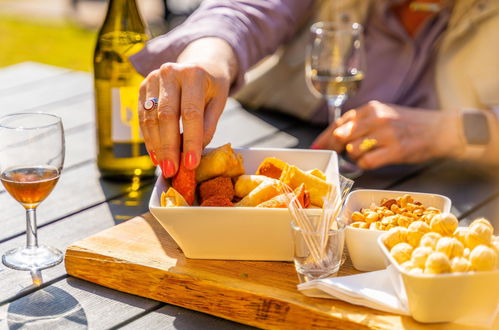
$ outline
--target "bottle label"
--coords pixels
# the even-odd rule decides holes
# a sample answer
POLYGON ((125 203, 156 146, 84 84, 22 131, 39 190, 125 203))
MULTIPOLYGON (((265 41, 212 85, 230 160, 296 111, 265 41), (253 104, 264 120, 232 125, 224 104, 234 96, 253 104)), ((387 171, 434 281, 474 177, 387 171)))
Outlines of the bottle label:
POLYGON ((111 136, 113 143, 113 153, 116 158, 124 158, 142 156, 147 154, 142 135, 140 131, 137 108, 138 100, 137 86, 125 86, 118 88, 111 88, 112 129, 111 136))

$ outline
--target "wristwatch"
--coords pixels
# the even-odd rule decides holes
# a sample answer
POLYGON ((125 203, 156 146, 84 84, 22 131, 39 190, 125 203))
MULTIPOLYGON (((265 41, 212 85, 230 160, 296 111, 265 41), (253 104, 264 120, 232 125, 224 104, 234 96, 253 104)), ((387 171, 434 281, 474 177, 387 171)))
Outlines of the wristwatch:
POLYGON ((476 158, 482 156, 487 146, 490 142, 491 136, 487 118, 485 114, 478 110, 472 109, 464 109, 461 113, 462 131, 464 139, 466 143, 466 150, 463 158, 476 158))

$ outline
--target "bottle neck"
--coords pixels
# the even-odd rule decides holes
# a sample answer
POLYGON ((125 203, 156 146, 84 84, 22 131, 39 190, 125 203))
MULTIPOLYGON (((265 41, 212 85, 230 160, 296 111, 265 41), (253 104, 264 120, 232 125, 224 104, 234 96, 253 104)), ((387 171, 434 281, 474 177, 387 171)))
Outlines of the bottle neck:
POLYGON ((100 32, 119 31, 130 31, 142 33, 146 33, 145 25, 141 17, 135 0, 110 0, 109 3, 106 18, 100 32))

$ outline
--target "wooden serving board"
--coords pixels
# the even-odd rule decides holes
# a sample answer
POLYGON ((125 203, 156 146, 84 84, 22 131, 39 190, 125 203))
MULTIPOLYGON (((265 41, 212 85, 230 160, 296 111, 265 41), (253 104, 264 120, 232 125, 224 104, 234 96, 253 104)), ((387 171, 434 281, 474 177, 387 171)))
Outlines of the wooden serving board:
MULTIPOLYGON (((306 297, 297 291, 298 279, 292 263, 282 262, 262 262, 203 260, 188 259, 160 224, 149 214, 145 214, 80 241, 70 246, 66 252, 65 263, 67 274, 114 289, 195 310, 238 322, 262 328, 309 328, 360 329, 364 328, 411 329, 425 328, 456 329, 455 324, 425 325, 415 322, 412 318, 395 315, 349 304, 338 300, 313 298, 306 297)), ((339 276, 357 273, 348 261, 342 267, 339 276)))

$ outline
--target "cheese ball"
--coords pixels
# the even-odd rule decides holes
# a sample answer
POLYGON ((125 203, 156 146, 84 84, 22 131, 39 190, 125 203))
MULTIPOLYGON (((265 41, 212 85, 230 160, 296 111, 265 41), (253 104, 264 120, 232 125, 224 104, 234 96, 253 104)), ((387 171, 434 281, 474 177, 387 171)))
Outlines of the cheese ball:
POLYGON ((475 223, 469 227, 466 236, 466 246, 472 249, 479 245, 487 245, 491 243, 493 232, 490 227, 483 223, 475 223))
POLYGON ((394 246, 391 250, 390 253, 392 257, 396 260, 398 264, 402 264, 405 262, 410 260, 413 249, 413 248, 410 244, 403 242, 404 243, 399 243, 394 246))
POLYGON ((434 232, 430 232, 425 234, 424 234, 420 241, 420 246, 431 247, 429 248, 435 249, 438 241, 442 236, 439 234, 434 232))
POLYGON ((493 233, 494 229, 492 225, 487 219, 483 218, 477 218, 479 219, 475 219, 469 226, 470 227, 476 224, 480 223, 485 225, 490 228, 493 233))
POLYGON ((404 242, 407 242, 407 229, 403 227, 395 227, 390 229, 387 233, 385 237, 384 242, 388 249, 391 250, 396 244, 404 242))
POLYGON ((414 247, 420 246, 419 245, 420 241, 424 234, 428 233, 430 230, 430 228, 425 222, 421 221, 415 221, 409 225, 407 232, 407 242, 414 247))
POLYGON ((433 254, 433 249, 429 247, 417 247, 412 253, 411 260, 412 264, 416 267, 422 268, 422 270, 425 266, 426 261, 429 255, 433 254))
POLYGON ((451 267, 450 262, 446 254, 439 252, 433 252, 427 259, 425 265, 424 274, 437 274, 448 273, 451 271, 451 267))
POLYGON ((469 259, 470 259, 472 269, 478 271, 487 271, 494 270, 497 266, 496 267, 497 261, 497 254, 493 248, 483 245, 479 245, 471 251, 469 259))
POLYGON ((466 227, 459 227, 454 231, 453 236, 457 239, 465 246, 466 246, 466 235, 468 231, 468 228, 466 227))
POLYGON ((437 243, 436 247, 436 251, 444 253, 451 259, 455 257, 461 257, 463 254, 464 250, 464 246, 460 241, 455 238, 451 237, 442 237, 437 243))
POLYGON ((454 232, 458 226, 458 220, 453 214, 449 213, 442 213, 434 216, 431 221, 430 225, 431 231, 436 232, 444 236, 451 236, 454 232))
POLYGON ((471 270, 471 263, 466 258, 462 257, 456 257, 451 260, 451 268, 452 272, 467 272, 471 270))

